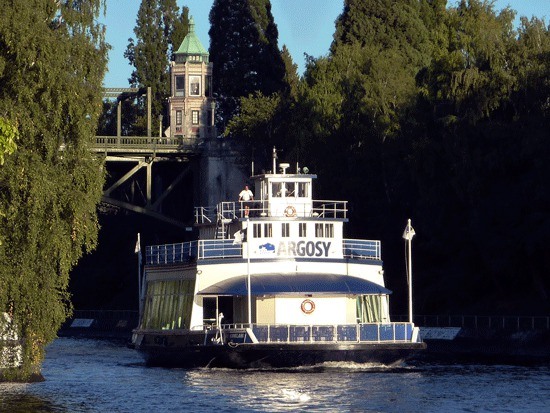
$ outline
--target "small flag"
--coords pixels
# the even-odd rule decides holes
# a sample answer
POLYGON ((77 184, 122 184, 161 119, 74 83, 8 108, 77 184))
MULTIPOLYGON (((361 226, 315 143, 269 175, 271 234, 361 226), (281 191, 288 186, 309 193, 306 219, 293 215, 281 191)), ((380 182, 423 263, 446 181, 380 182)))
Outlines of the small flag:
POLYGON ((137 236, 137 240, 135 248, 135 253, 137 254, 141 252, 140 239, 140 233, 138 233, 137 236))
POLYGON ((411 241, 415 234, 415 231, 411 225, 411 220, 409 219, 406 227, 403 234, 403 239, 411 241))

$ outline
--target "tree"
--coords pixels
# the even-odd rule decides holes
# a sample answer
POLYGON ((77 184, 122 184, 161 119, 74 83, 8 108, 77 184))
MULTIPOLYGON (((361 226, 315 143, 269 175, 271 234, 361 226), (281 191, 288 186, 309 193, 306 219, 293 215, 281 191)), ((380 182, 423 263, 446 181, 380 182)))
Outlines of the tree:
MULTIPOLYGON (((128 82, 134 87, 151 87, 152 93, 152 106, 151 115, 154 120, 166 112, 167 103, 166 99, 170 96, 169 64, 174 51, 180 45, 173 43, 179 39, 180 43, 186 33, 186 27, 187 22, 186 8, 178 19, 179 9, 175 0, 142 0, 138 12, 135 30, 136 40, 130 38, 129 43, 125 52, 125 56, 134 69, 128 82)), ((140 116, 138 131, 143 134, 146 128, 145 101, 142 97, 139 104, 140 116)))
POLYGON ((284 85, 283 79, 285 74, 284 65, 277 44, 278 32, 271 13, 271 5, 269 0, 238 0, 230 2, 219 0, 215 0, 210 13, 210 59, 214 62, 213 75, 214 89, 218 102, 218 116, 219 130, 223 130, 234 115, 238 113, 240 108, 239 99, 259 91, 266 97, 283 89, 284 85))
POLYGON ((170 43, 172 46, 172 50, 171 61, 175 60, 174 59, 174 54, 183 41, 189 30, 189 7, 183 7, 180 15, 178 20, 174 22, 170 43))
POLYGON ((0 312, 9 314, 23 344, 23 365, 4 372, 4 378, 25 380, 39 372, 46 345, 54 339, 59 328, 71 311, 70 298, 67 290, 70 271, 84 253, 92 250, 96 246, 98 229, 96 207, 102 195, 103 176, 100 161, 89 151, 101 107, 102 82, 107 62, 107 46, 104 40, 104 28, 95 22, 103 4, 101 0, 79 0, 58 2, 36 0, 31 7, 22 7, 17 3, 4 4, 0 17, 0 116, 16 127, 19 137, 17 151, 7 158, 0 170, 0 238, 4 241, 0 247, 0 312))
POLYGON ((17 128, 13 125, 6 119, 0 117, 0 166, 4 165, 4 159, 5 155, 10 155, 15 151, 17 147, 16 142, 18 138, 18 132, 17 128))

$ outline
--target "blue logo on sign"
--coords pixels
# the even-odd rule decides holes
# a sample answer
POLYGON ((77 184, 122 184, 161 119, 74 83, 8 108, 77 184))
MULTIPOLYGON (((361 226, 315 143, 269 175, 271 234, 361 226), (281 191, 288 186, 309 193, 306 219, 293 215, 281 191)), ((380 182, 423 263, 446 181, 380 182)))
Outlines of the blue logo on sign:
POLYGON ((260 253, 275 253, 275 247, 274 245, 270 243, 265 243, 267 244, 260 245, 258 248, 260 253))

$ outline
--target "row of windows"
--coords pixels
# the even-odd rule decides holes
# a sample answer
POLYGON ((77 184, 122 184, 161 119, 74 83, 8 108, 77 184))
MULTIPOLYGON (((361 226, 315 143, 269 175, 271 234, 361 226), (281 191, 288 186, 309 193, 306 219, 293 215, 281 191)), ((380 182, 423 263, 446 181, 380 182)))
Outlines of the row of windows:
MULTIPOLYGON (((191 113, 191 121, 193 125, 199 125, 200 121, 200 111, 198 110, 192 110, 191 113)), ((183 121, 183 111, 181 110, 176 110, 175 113, 176 121, 176 125, 182 125, 183 121)), ((213 112, 210 110, 207 111, 208 119, 208 125, 213 125, 213 112)))
MULTIPOLYGON (((259 223, 257 224, 253 224, 253 234, 254 238, 268 238, 273 237, 273 225, 277 225, 270 223, 259 223)), ((314 232, 315 230, 315 237, 322 238, 334 238, 334 225, 330 223, 315 223, 314 232)), ((306 223, 298 223, 298 237, 305 238, 308 234, 307 228, 308 228, 306 223)), ((281 223, 281 237, 291 237, 290 227, 290 223, 281 223)))
POLYGON ((272 182, 272 193, 271 191, 273 197, 308 197, 308 192, 309 184, 306 182, 272 182))
MULTIPOLYGON (((203 96, 202 92, 202 88, 203 84, 201 75, 188 75, 189 83, 188 96, 203 96)), ((174 96, 186 96, 186 75, 176 75, 174 78, 175 84, 174 96)), ((204 96, 211 96, 212 88, 212 76, 207 74, 204 78, 204 96)))

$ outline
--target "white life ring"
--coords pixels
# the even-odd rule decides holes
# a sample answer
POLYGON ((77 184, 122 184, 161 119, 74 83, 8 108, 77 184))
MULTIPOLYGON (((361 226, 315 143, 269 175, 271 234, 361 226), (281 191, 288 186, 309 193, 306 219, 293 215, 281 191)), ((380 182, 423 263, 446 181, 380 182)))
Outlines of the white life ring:
POLYGON ((294 206, 290 205, 285 208, 284 213, 286 217, 295 217, 296 215, 296 210, 294 206))
POLYGON ((312 300, 308 299, 305 299, 301 304, 301 311, 305 313, 306 314, 311 314, 315 309, 315 304, 312 300))

